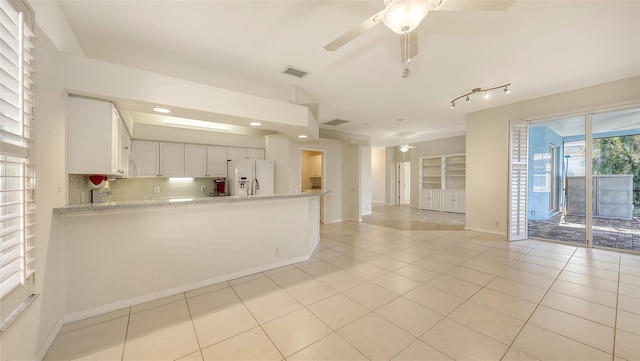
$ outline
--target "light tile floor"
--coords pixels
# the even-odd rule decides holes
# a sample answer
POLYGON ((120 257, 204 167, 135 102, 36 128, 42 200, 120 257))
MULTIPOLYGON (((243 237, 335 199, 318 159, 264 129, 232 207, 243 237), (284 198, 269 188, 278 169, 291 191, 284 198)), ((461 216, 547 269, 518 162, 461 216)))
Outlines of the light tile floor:
POLYGON ((398 360, 640 360, 640 255, 635 255, 531 240, 508 243, 501 237, 469 231, 408 231, 361 223, 346 222, 321 226, 321 242, 310 260, 65 325, 44 360, 398 360))

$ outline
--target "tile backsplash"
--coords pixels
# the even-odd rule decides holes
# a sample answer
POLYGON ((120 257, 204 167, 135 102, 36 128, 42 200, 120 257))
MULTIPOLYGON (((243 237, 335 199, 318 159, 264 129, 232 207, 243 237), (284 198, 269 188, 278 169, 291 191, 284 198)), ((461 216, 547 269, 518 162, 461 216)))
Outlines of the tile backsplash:
MULTIPOLYGON (((121 179, 109 180, 106 186, 112 191, 111 201, 151 200, 190 197, 200 197, 205 195, 201 190, 201 186, 205 185, 208 193, 214 192, 214 186, 213 179, 207 178, 196 178, 192 181, 186 182, 182 182, 170 181, 166 178, 135 178, 131 179, 121 179), (155 187, 159 187, 160 193, 154 193, 155 187)), ((69 175, 69 205, 73 205, 90 202, 90 189, 88 175, 69 175)))

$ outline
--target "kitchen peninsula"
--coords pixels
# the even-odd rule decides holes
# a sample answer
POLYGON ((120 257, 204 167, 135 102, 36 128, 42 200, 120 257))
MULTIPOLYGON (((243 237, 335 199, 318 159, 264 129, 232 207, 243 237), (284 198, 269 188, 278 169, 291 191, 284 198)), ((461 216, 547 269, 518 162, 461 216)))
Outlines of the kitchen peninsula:
POLYGON ((188 199, 116 202, 100 204, 71 205, 54 209, 53 230, 63 242, 64 276, 67 281, 65 323, 115 310, 301 261, 308 259, 319 241, 320 197, 330 192, 227 197, 205 197, 188 199))

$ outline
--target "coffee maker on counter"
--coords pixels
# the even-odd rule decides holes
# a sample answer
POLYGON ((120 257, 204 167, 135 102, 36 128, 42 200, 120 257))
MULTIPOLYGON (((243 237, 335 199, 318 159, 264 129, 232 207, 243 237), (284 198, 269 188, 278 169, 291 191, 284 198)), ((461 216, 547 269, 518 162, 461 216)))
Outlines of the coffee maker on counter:
POLYGON ((111 194, 112 194, 109 188, 105 188, 107 180, 107 177, 102 175, 90 175, 89 178, 89 186, 92 188, 90 192, 91 198, 91 203, 104 203, 109 202, 111 194))
POLYGON ((214 192, 208 195, 215 197, 220 196, 227 196, 228 194, 226 190, 226 178, 215 178, 214 180, 213 178, 214 188, 214 192))

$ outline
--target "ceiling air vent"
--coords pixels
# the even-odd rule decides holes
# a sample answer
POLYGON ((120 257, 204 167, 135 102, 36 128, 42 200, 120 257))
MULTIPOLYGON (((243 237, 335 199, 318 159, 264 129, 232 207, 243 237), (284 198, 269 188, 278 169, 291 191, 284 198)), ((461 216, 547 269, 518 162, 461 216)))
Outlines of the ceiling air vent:
POLYGON ((288 67, 284 69, 283 73, 286 74, 287 74, 300 78, 302 78, 308 74, 307 72, 293 68, 289 66, 288 67))
POLYGON ((339 119, 335 119, 333 120, 325 123, 323 124, 334 126, 338 126, 349 122, 350 121, 339 119))

